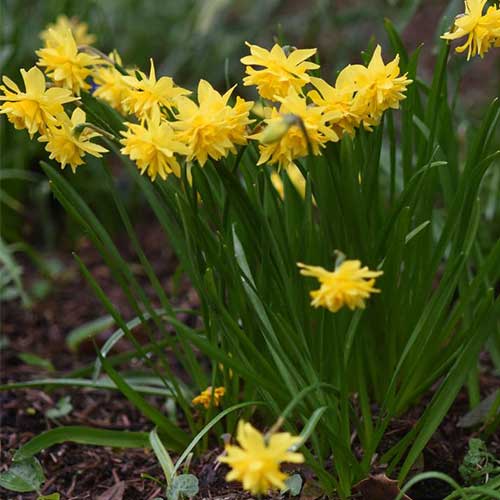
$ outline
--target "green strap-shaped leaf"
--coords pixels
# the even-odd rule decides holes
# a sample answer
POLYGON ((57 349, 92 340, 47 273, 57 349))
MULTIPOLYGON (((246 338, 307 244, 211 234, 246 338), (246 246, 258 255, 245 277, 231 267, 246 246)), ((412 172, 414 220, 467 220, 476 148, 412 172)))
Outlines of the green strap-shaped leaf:
POLYGON ((157 409, 150 405, 107 361, 105 357, 99 356, 103 367, 108 375, 115 383, 125 397, 141 411, 143 415, 150 419, 167 437, 171 448, 178 451, 188 444, 188 436, 183 430, 176 426, 163 414, 157 409))
POLYGON ((148 433, 99 429, 83 426, 65 426, 49 430, 40 434, 32 439, 16 451, 13 460, 17 462, 29 459, 41 451, 54 445, 66 442, 71 442, 88 445, 103 446, 109 446, 119 448, 149 448, 150 444, 148 438, 148 433))

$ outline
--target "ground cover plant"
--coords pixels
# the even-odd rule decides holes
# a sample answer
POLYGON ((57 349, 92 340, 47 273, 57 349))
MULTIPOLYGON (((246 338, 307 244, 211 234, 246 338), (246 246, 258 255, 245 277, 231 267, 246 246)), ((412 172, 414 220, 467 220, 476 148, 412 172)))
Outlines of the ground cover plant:
MULTIPOLYGON (((375 476, 394 497, 413 474, 412 468, 465 384, 472 408, 480 403, 478 356, 485 347, 498 362, 500 307, 497 290, 500 271, 500 239, 482 226, 487 212, 498 216, 498 176, 500 103, 494 95, 478 127, 462 132, 456 123, 460 97, 447 69, 451 57, 491 57, 500 46, 500 7, 473 0, 465 3, 465 12, 443 30, 431 82, 419 75, 420 48, 409 54, 389 19, 385 24, 389 46, 370 43, 359 62, 345 66, 333 79, 321 73, 321 56, 316 50, 277 43, 268 49, 247 42, 248 54, 241 59, 244 79, 220 92, 203 78, 193 91, 179 86, 171 77, 159 75, 152 59, 142 69, 128 66, 116 51, 106 55, 84 39, 83 27, 63 18, 44 32, 35 67, 21 70, 22 85, 4 75, 0 111, 18 129, 24 129, 44 146, 50 160, 41 164, 56 198, 93 242, 136 316, 127 319, 78 256, 79 268, 110 315, 103 321, 118 328, 99 351, 93 367, 68 376, 5 385, 1 388, 99 386, 119 391, 152 423, 147 433, 61 426, 42 434, 16 451, 11 469, 1 477, 1 485, 19 491, 39 490, 43 475, 34 457, 39 451, 62 441, 120 447, 152 448, 162 466, 166 498, 197 495, 197 478, 188 471, 193 455, 209 448, 226 432, 225 451, 216 460, 228 466, 227 481, 237 481, 254 496, 274 490, 300 492, 296 471, 309 471, 323 494, 343 500, 364 489, 371 472, 382 466, 385 475, 375 476), (142 194, 199 297, 200 307, 186 311, 175 308, 149 261, 117 183, 110 159, 118 160, 142 194), (107 199, 120 218, 147 284, 143 284, 85 198, 87 193, 74 187, 72 174, 85 175, 86 161, 97 158, 107 199), (430 390, 432 395, 412 431, 387 447, 387 432, 392 421, 417 406, 430 390), (130 358, 142 358, 145 372, 138 376, 126 366, 130 358), (113 354, 113 347, 125 337, 133 349, 124 356, 113 354), (238 96, 239 87, 255 87, 254 101, 238 96), (147 395, 162 396, 167 403, 162 408, 152 404, 147 395), (191 327, 179 317, 187 313, 195 319, 191 327), (462 39, 453 55, 449 41, 462 39), (294 464, 285 472, 280 463, 294 464)), ((499 498, 499 478, 489 473, 465 488, 437 473, 433 475, 457 488, 450 498, 499 498)), ((481 431, 485 440, 497 430, 499 397, 492 398, 481 431)), ((497 461, 476 450, 477 463, 499 468, 497 461)), ((431 475, 411 478, 405 488, 431 475)))

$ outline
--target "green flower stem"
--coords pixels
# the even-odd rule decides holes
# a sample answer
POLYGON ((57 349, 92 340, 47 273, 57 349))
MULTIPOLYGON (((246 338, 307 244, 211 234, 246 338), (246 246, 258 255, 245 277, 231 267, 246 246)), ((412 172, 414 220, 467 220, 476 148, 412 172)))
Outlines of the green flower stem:
POLYGON ((114 142, 119 143, 119 139, 114 135, 95 125, 89 122, 85 122, 76 126, 74 129, 74 132, 77 137, 82 133, 85 128, 90 128, 104 137, 114 142))

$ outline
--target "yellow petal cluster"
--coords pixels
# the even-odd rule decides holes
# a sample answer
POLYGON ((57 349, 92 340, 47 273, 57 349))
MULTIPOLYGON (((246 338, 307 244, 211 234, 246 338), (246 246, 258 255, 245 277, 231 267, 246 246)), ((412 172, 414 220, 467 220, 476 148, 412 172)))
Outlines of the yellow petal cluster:
POLYGON ((106 148, 91 142, 92 139, 101 135, 90 128, 85 127, 80 131, 74 128, 86 123, 86 114, 81 108, 75 108, 70 118, 66 114, 58 116, 58 124, 49 126, 45 134, 41 135, 38 140, 41 142, 47 143, 45 147, 46 151, 50 153, 50 159, 54 159, 61 164, 63 170, 68 163, 74 173, 77 167, 84 163, 83 158, 87 153, 98 158, 102 157, 102 153, 108 152, 106 148))
POLYGON ((346 86, 342 88, 329 85, 326 81, 320 78, 311 77, 311 83, 315 88, 307 94, 314 104, 323 108, 328 115, 329 119, 329 124, 340 138, 345 131, 352 136, 355 134, 355 128, 360 126, 362 117, 358 115, 353 106, 353 99, 356 88, 355 86, 346 86))
POLYGON ((64 112, 63 104, 78 100, 72 96, 70 90, 58 88, 46 88, 46 82, 43 74, 38 68, 34 67, 27 71, 20 69, 26 91, 22 92, 10 78, 3 76, 4 85, 0 85, 0 90, 4 93, 0 97, 0 101, 5 101, 0 106, 0 113, 6 114, 8 119, 16 129, 26 129, 32 138, 36 132, 44 133, 49 124, 53 124, 57 121, 56 117, 64 112))
POLYGON ((89 89, 90 85, 86 80, 91 73, 92 67, 103 62, 98 56, 79 51, 74 37, 70 29, 60 32, 49 29, 49 37, 47 47, 38 50, 36 53, 39 57, 38 66, 45 68, 45 71, 57 86, 69 89, 76 95, 80 95, 80 91, 89 89))
POLYGON ((383 61, 381 53, 381 46, 378 44, 367 67, 360 65, 349 65, 340 72, 336 81, 336 88, 341 92, 353 92, 351 111, 354 116, 359 118, 367 129, 379 124, 383 113, 390 108, 399 109, 399 102, 405 98, 404 92, 411 81, 406 74, 400 76, 399 55, 387 64, 383 61))
MULTIPOLYGON (((338 142, 346 132, 352 136, 361 125, 368 129, 378 124, 385 110, 398 107, 411 80, 400 74, 398 57, 385 65, 378 45, 368 66, 354 65, 345 67, 333 86, 309 73, 320 67, 309 60, 316 53, 316 49, 296 49, 274 45, 271 50, 247 43, 251 54, 241 59, 246 66, 245 85, 256 85, 261 96, 268 100, 255 104, 233 95, 235 86, 222 95, 203 79, 198 83, 196 100, 190 96, 191 92, 178 86, 170 76, 157 77, 154 63, 151 59, 149 75, 137 70, 122 71, 119 55, 115 52, 107 57, 90 48, 80 51, 77 42, 86 45, 92 42, 86 26, 63 16, 41 34, 46 45, 36 52, 39 57, 38 65, 44 69, 57 88, 46 89, 43 74, 35 68, 22 76, 30 74, 24 93, 5 76, 0 109, 17 128, 27 128, 32 137, 36 132, 42 133, 53 158, 74 168, 81 163, 84 149, 75 146, 72 121, 65 113, 62 104, 74 100, 68 91, 78 95, 93 83, 93 95, 124 115, 131 115, 122 139, 122 152, 133 159, 142 173, 147 172, 152 179, 165 178, 170 174, 180 175, 181 161, 196 162, 202 167, 209 159, 217 161, 237 152, 237 146, 246 145, 249 139, 260 141, 258 165, 273 164, 285 170, 300 194, 304 193, 305 181, 293 162, 308 155, 319 155, 329 142, 338 142), (252 111, 260 123, 251 131, 248 127, 255 121, 249 117, 252 111), (64 145, 66 150, 57 152, 64 145)), ((281 180, 276 172, 271 179, 277 189, 283 191, 281 180)))
POLYGON ((208 410, 213 400, 213 407, 219 407, 222 399, 225 394, 225 387, 217 387, 213 390, 211 386, 210 386, 199 394, 199 395, 192 399, 192 405, 201 405, 208 410))
POLYGON ((483 15, 487 0, 465 0, 465 12, 456 18, 452 30, 443 34, 441 38, 448 40, 456 40, 467 36, 465 43, 455 48, 456 52, 461 53, 467 50, 467 60, 476 55, 482 57, 491 47, 500 46, 500 8, 491 5, 483 15))
POLYGON ((316 308, 320 307, 324 307, 332 312, 336 312, 346 305, 352 310, 359 308, 365 308, 365 300, 369 298, 370 294, 381 292, 374 287, 375 279, 384 273, 381 271, 373 271, 368 269, 368 267, 361 267, 360 260, 345 260, 333 271, 328 271, 322 267, 318 266, 314 266, 298 263, 302 275, 316 278, 320 283, 320 288, 311 292, 311 296, 312 300, 311 305, 316 308))
POLYGON ((123 146, 121 152, 135 161, 142 175, 145 171, 153 181, 159 176, 165 180, 170 173, 180 177, 180 166, 175 155, 185 155, 189 152, 187 146, 181 142, 169 122, 163 119, 158 108, 154 108, 150 117, 140 124, 127 123, 127 130, 121 132, 124 138, 120 141, 123 146))
POLYGON ((88 27, 87 23, 79 22, 77 18, 73 18, 69 19, 66 15, 60 15, 56 20, 56 22, 48 25, 40 34, 40 38, 44 41, 46 46, 50 46, 51 42, 52 33, 64 34, 68 29, 71 30, 77 45, 92 45, 96 40, 95 35, 88 33, 88 27))
POLYGON ((270 118, 264 120, 268 128, 249 137, 262 142, 259 146, 260 156, 258 166, 266 163, 276 164, 281 168, 288 168, 296 158, 307 156, 310 150, 313 155, 319 155, 321 149, 329 141, 335 142, 339 140, 338 134, 328 124, 330 117, 323 107, 308 104, 307 99, 299 94, 291 87, 286 98, 276 97, 280 103, 279 109, 272 107, 270 118), (269 129, 281 132, 276 134, 277 140, 271 142, 269 129))
POLYGON ((127 93, 123 103, 124 108, 135 115, 140 119, 144 119, 151 115, 152 111, 156 108, 170 110, 175 106, 179 97, 189 95, 191 91, 176 86, 172 78, 168 77, 161 77, 157 80, 153 61, 151 58, 149 78, 145 73, 138 71, 137 74, 123 77, 124 82, 130 89, 127 93))
POLYGON ((197 91, 198 104, 187 98, 177 100, 176 121, 172 122, 172 126, 179 132, 179 137, 189 148, 188 160, 196 159, 202 167, 209 157, 218 160, 227 156, 229 152, 236 153, 236 145, 246 145, 246 126, 250 124, 249 113, 254 104, 237 97, 233 107, 228 104, 234 87, 222 95, 218 92, 205 80, 200 80, 197 91))
POLYGON ((244 489, 255 495, 263 494, 272 489, 283 489, 288 476, 279 469, 282 462, 297 463, 302 463, 304 459, 302 454, 290 451, 291 448, 300 442, 300 437, 296 437, 287 432, 275 433, 267 438, 249 423, 239 421, 236 438, 239 445, 227 445, 225 449, 226 455, 218 459, 232 468, 226 477, 226 481, 238 481, 242 483, 244 489))
MULTIPOLYGON (((266 128, 249 137, 260 142, 260 158, 258 164, 276 164, 281 168, 289 168, 297 158, 305 156, 310 152, 318 156, 326 143, 339 141, 344 133, 354 135, 356 128, 362 125, 369 130, 379 123, 384 112, 390 108, 398 108, 400 100, 404 99, 406 88, 411 82, 406 75, 400 75, 399 56, 385 65, 381 53, 381 47, 377 46, 368 67, 361 65, 350 65, 341 71, 333 87, 323 79, 308 75, 304 72, 299 83, 294 85, 284 78, 278 81, 286 82, 287 94, 283 96, 276 92, 272 98, 281 105, 263 111, 266 128), (303 87, 308 84, 314 88, 303 96, 303 87)), ((249 58, 243 58, 243 62, 249 63, 249 58)), ((301 57, 307 56, 303 50, 301 57)))
MULTIPOLYGON (((113 66, 110 65, 97 67, 93 73, 93 79, 96 87, 93 93, 94 97, 104 100, 113 108, 122 114, 126 114, 127 110, 125 103, 126 99, 129 97, 131 88, 125 79, 124 75, 113 66)), ((122 64, 121 59, 116 51, 110 54, 110 59, 120 65, 122 64)))
POLYGON ((250 49, 251 55, 243 57, 241 61, 246 67, 246 76, 243 81, 245 86, 256 86, 260 96, 266 99, 275 100, 276 96, 286 98, 291 88, 298 92, 311 80, 307 72, 320 67, 316 64, 306 60, 316 54, 316 49, 300 49, 292 50, 288 56, 284 49, 276 43, 270 51, 255 45, 245 42, 250 49))

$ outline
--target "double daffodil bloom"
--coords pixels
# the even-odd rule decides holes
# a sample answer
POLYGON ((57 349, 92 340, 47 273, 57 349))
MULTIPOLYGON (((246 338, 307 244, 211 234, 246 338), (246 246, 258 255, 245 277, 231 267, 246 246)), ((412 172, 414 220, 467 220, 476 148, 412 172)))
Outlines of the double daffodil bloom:
POLYGON ((311 305, 316 308, 320 307, 324 307, 332 312, 336 312, 346 305, 349 309, 353 310, 357 308, 365 308, 365 301, 371 294, 381 292, 374 287, 375 279, 384 273, 381 271, 373 271, 368 269, 368 267, 361 267, 360 260, 345 260, 333 271, 329 271, 319 266, 314 266, 298 263, 302 275, 317 278, 321 285, 319 289, 315 290, 310 293, 312 300, 311 305))
POLYGON ((86 113, 81 109, 76 107, 70 118, 65 114, 59 116, 57 125, 52 125, 48 127, 45 133, 37 139, 41 142, 46 143, 45 150, 50 153, 50 159, 54 159, 61 164, 63 170, 68 163, 74 173, 77 167, 84 163, 83 157, 88 154, 98 158, 102 157, 102 153, 107 152, 107 149, 100 145, 91 142, 91 139, 101 136, 99 133, 88 127, 84 127, 83 130, 78 130, 79 126, 86 122, 86 113))
POLYGON ((46 88, 46 82, 43 73, 38 68, 34 67, 27 71, 20 69, 25 88, 24 93, 8 76, 3 76, 3 84, 0 89, 5 94, 0 96, 0 101, 4 101, 0 106, 0 113, 6 114, 8 119, 16 129, 27 129, 31 139, 37 132, 44 133, 48 126, 57 122, 56 116, 61 115, 64 111, 63 104, 77 100, 69 90, 60 88, 46 88))
POLYGON ((302 463, 304 459, 303 455, 289 450, 300 442, 301 438, 286 432, 275 433, 267 438, 249 423, 240 420, 237 430, 237 439, 239 446, 233 445, 226 445, 226 456, 219 458, 220 462, 228 464, 232 469, 226 476, 226 481, 240 481, 244 489, 256 495, 265 493, 272 489, 283 489, 288 475, 280 470, 281 462, 302 463))

